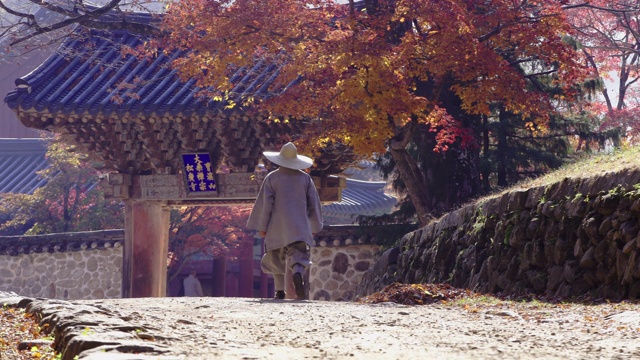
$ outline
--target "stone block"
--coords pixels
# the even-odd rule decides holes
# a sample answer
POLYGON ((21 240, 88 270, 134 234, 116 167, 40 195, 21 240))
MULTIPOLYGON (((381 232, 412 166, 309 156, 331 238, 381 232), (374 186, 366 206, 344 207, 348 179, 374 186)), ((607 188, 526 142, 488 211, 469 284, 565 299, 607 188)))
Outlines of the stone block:
POLYGON ((543 272, 532 270, 526 272, 526 275, 527 279, 531 285, 537 292, 541 292, 545 290, 547 284, 546 273, 547 272, 543 272))
POLYGON ((609 276, 609 272, 612 271, 606 267, 604 263, 598 263, 596 269, 595 274, 597 281, 598 284, 606 284, 609 276))
POLYGON ((121 296, 121 289, 119 288, 111 288, 113 289, 109 289, 106 291, 106 295, 105 298, 120 298, 121 296))
POLYGON ((595 250, 596 249, 592 246, 587 250, 581 258, 579 264, 580 268, 585 269, 595 269, 596 267, 596 262, 594 254, 595 250))
POLYGON ((550 268, 549 267, 548 271, 547 290, 551 291, 555 291, 563 280, 564 267, 560 266, 554 266, 550 268))
POLYGON ((508 210, 510 198, 510 193, 506 193, 499 197, 498 207, 495 211, 499 214, 505 214, 508 210))
POLYGON ((634 275, 638 264, 637 263, 637 252, 632 252, 628 257, 627 262, 624 273, 622 275, 622 279, 621 284, 626 285, 632 284, 634 275))
POLYGON ((64 280, 69 279, 71 274, 71 269, 70 269, 65 266, 55 274, 56 279, 61 281, 64 280))
POLYGON ((572 249, 571 243, 563 238, 558 238, 555 243, 553 254, 553 259, 556 265, 560 265, 564 264, 570 253, 572 249))
POLYGON ((0 278, 12 278, 14 277, 14 273, 8 269, 3 268, 1 269, 0 270, 0 278))
POLYGON ((78 281, 73 279, 68 279, 66 278, 62 280, 58 280, 57 283, 58 287, 70 289, 68 288, 75 288, 79 286, 79 282, 78 281))
POLYGON ((578 262, 576 261, 568 261, 564 264, 563 269, 563 278, 566 282, 570 284, 574 282, 575 281, 578 262))
POLYGON ((594 203, 594 207, 597 212, 602 215, 612 215, 617 208, 620 201, 619 195, 613 194, 604 194, 606 195, 599 196, 595 199, 594 203))
POLYGON ((100 286, 100 280, 98 279, 92 279, 87 283, 85 284, 89 289, 94 290, 98 289, 100 286))
POLYGON ((354 264, 355 271, 363 272, 370 268, 370 262, 368 261, 359 261, 354 264))
POLYGON ((333 259, 332 267, 332 271, 335 273, 342 274, 346 273, 349 267, 349 260, 348 256, 342 253, 337 253, 333 259))
POLYGON ((86 262, 86 269, 91 272, 93 272, 97 270, 98 268, 98 262, 95 256, 91 256, 86 262))
POLYGON ((320 273, 319 275, 319 279, 322 281, 325 281, 329 279, 331 274, 331 271, 327 269, 323 269, 320 273))
POLYGON ((582 217, 586 214, 588 207, 588 203, 581 196, 580 198, 576 198, 571 201, 565 202, 566 215, 573 218, 577 218, 582 217))
POLYGON ((582 180, 577 188, 577 192, 585 196, 586 197, 587 196, 591 197, 597 194, 599 192, 594 187, 595 182, 595 178, 591 177, 583 179, 582 180))
POLYGON ((531 260, 531 264, 539 268, 543 268, 547 265, 547 260, 544 249, 544 243, 540 240, 534 240, 532 250, 531 260))
POLYGON ((560 201, 565 199, 568 197, 572 197, 575 193, 575 189, 580 185, 580 181, 576 179, 566 177, 561 181, 559 182, 557 187, 554 192, 550 194, 550 198, 556 199, 560 201))
POLYGON ((572 286, 569 284, 562 282, 561 282, 555 294, 556 297, 565 298, 571 296, 572 292, 572 286))
POLYGON ((91 293, 89 297, 91 299, 104 299, 105 297, 105 293, 103 289, 97 288, 99 289, 96 289, 92 292, 91 293))
POLYGON ((625 254, 629 254, 633 251, 634 253, 637 247, 637 238, 627 242, 622 249, 625 254))
POLYGON ((324 289, 328 291, 333 291, 337 290, 339 285, 337 281, 333 280, 329 280, 325 282, 323 289, 324 289))
POLYGON ((535 209, 540 201, 540 199, 544 193, 544 187, 538 186, 540 187, 536 187, 528 189, 527 197, 524 204, 525 208, 530 209, 535 209))
POLYGON ((72 278, 74 279, 78 279, 82 278, 85 272, 84 268, 82 267, 81 267, 74 270, 73 271, 71 275, 72 278))

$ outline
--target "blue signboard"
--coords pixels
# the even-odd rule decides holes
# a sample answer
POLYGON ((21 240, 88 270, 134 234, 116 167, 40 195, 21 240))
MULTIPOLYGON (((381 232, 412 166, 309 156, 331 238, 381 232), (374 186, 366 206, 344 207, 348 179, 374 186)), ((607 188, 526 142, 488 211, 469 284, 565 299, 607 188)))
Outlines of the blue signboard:
POLYGON ((215 169, 212 168, 211 158, 209 153, 193 153, 189 154, 182 154, 187 187, 188 191, 192 193, 213 192, 217 191, 215 179, 215 169))

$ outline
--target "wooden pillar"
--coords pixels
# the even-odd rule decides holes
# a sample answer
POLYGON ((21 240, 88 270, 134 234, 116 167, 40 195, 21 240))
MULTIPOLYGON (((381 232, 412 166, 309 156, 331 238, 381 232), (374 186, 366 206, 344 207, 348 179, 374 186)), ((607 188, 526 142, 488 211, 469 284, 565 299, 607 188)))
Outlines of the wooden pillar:
POLYGON ((262 271, 260 271, 261 276, 260 277, 260 283, 261 287, 260 292, 260 296, 263 298, 267 298, 271 296, 268 292, 268 283, 269 279, 267 274, 262 271))
POLYGON ((253 297, 253 285, 254 281, 253 272, 253 259, 249 257, 239 258, 239 297, 253 297))
POLYGON ((169 230, 169 208, 164 203, 157 201, 125 201, 125 243, 123 251, 123 270, 122 293, 124 298, 151 297, 161 297, 166 296, 167 275, 167 261, 169 230))
POLYGON ((213 261, 212 282, 213 280, 212 289, 212 297, 224 297, 226 289, 226 258, 222 257, 215 257, 213 261))
MULTIPOLYGON (((257 259, 256 263, 260 273, 260 298, 268 298, 273 296, 275 294, 269 294, 269 276, 262 270, 261 265, 261 260, 258 260, 257 259)), ((264 238, 260 237, 258 239, 260 246, 261 251, 260 252, 260 259, 264 256, 265 251, 264 244, 264 238)))

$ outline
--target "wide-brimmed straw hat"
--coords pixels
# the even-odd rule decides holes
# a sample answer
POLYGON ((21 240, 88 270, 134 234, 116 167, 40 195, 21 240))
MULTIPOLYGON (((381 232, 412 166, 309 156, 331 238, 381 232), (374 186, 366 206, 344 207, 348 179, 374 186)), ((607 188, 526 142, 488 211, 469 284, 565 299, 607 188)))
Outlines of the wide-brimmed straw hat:
POLYGON ((282 146, 280 152, 268 151, 263 152, 264 156, 270 161, 282 167, 299 170, 308 168, 313 165, 313 160, 309 157, 297 154, 297 149, 293 143, 289 142, 282 146))

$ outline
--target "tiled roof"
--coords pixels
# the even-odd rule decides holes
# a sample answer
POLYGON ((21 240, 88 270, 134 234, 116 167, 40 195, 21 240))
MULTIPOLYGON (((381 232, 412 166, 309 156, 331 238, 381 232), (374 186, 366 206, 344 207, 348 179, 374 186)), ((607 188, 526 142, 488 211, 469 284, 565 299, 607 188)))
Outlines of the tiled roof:
MULTIPOLYGON (((169 63, 184 53, 176 52, 167 55, 160 53, 156 58, 140 61, 134 56, 122 56, 123 47, 134 48, 144 42, 147 38, 124 31, 105 32, 91 29, 91 36, 70 38, 36 70, 16 81, 17 88, 6 96, 5 100, 11 109, 34 110, 43 113, 84 116, 88 114, 108 116, 112 114, 136 116, 189 116, 194 113, 202 116, 205 112, 222 111, 226 102, 210 100, 196 96, 201 89, 195 86, 195 80, 181 81, 176 70, 169 68, 169 63), (123 91, 114 91, 122 81, 128 84, 139 84, 123 91), (123 99, 122 105, 113 101, 116 94, 123 99)), ((236 68, 230 81, 236 85, 230 92, 237 103, 239 98, 263 98, 285 88, 276 84, 281 65, 258 59, 253 66, 236 68)))
POLYGON ((24 193, 31 194, 38 188, 46 184, 47 180, 36 174, 37 171, 45 169, 48 165, 45 157, 46 149, 46 145, 42 139, 0 139, 0 193, 24 193))
MULTIPOLYGON (((123 47, 136 47, 147 39, 123 30, 108 32, 85 29, 77 33, 86 35, 67 38, 57 51, 32 72, 16 80, 16 88, 8 93, 5 100, 9 108, 13 109, 25 126, 63 134, 65 141, 77 146, 79 152, 90 153, 108 169, 129 174, 178 174, 182 168, 178 153, 208 151, 215 155, 214 162, 219 166, 223 161, 235 172, 251 172, 258 163, 263 150, 277 149, 301 131, 302 121, 266 123, 266 115, 251 108, 236 106, 232 109, 225 109, 226 101, 216 101, 211 98, 197 96, 201 89, 195 86, 195 80, 182 81, 176 72, 167 65, 183 53, 177 52, 166 54, 160 52, 157 57, 143 60, 131 55, 122 56, 123 47), (114 101, 117 95, 120 103, 114 101)), ((252 66, 233 69, 233 86, 229 99, 239 104, 239 98, 258 99, 276 95, 291 85, 278 83, 281 64, 257 58, 252 66)))
POLYGON ((315 235, 315 245, 321 247, 334 247, 368 244, 379 244, 391 236, 394 240, 399 239, 400 234, 406 233, 406 225, 402 224, 392 224, 390 225, 364 226, 356 225, 338 225, 324 226, 323 230, 315 235))
POLYGON ((124 230, 119 229, 107 230, 52 234, 23 236, 0 236, 0 255, 10 255, 14 256, 22 254, 50 252, 48 253, 60 252, 79 251, 89 249, 101 249, 122 246, 124 239, 124 230))
MULTIPOLYGON (((124 241, 124 229, 105 230, 25 236, 0 236, 0 255, 8 255, 15 256, 23 254, 49 252, 50 253, 121 247, 124 241)), ((326 226, 316 236, 316 245, 322 247, 346 246, 364 244, 376 244, 379 235, 386 229, 393 229, 398 225, 391 225, 367 227, 349 225, 351 226, 326 226)))
POLYGON ((346 187, 342 191, 342 201, 327 205, 323 207, 323 214, 326 220, 331 223, 340 223, 345 224, 353 223, 358 215, 379 215, 391 212, 392 208, 397 204, 397 199, 384 193, 385 182, 373 182, 347 179, 346 187))

